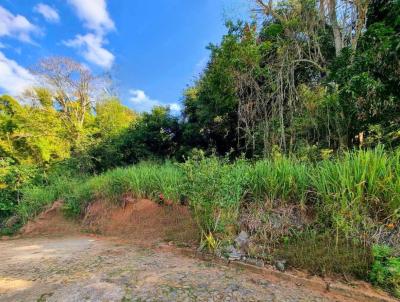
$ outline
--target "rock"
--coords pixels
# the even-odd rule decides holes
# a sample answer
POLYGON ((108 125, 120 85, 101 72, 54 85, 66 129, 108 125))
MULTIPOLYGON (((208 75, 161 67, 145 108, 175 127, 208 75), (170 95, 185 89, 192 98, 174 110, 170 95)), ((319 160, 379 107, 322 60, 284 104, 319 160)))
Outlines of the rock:
POLYGON ((278 270, 282 272, 286 270, 286 260, 279 260, 275 262, 275 266, 278 270))
POLYGON ((260 267, 264 267, 264 262, 261 260, 259 259, 249 258, 245 261, 248 263, 252 265, 254 265, 260 267))
POLYGON ((246 231, 241 231, 239 235, 235 238, 235 242, 237 247, 242 253, 246 253, 248 248, 249 242, 249 236, 246 231))
POLYGON ((180 197, 180 204, 183 206, 188 206, 189 203, 188 200, 187 196, 186 196, 182 194, 180 197))
POLYGON ((232 261, 236 260, 240 260, 243 255, 240 250, 237 249, 232 245, 227 248, 228 255, 228 259, 232 261))

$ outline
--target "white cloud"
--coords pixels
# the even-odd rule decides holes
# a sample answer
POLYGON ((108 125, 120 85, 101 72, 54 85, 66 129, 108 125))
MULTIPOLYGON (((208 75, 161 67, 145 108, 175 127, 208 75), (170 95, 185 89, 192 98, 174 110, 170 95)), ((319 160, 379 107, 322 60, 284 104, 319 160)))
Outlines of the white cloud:
POLYGON ((98 34, 102 35, 107 32, 116 29, 113 20, 111 19, 107 10, 107 5, 105 0, 68 0, 69 3, 74 7, 79 18, 84 21, 85 26, 90 29, 95 31, 98 34))
POLYGON ((24 16, 18 15, 14 15, 10 12, 1 6, 0 7, 0 37, 5 36, 16 38, 24 42, 28 42, 32 43, 31 35, 36 33, 40 33, 40 29, 28 21, 24 16))
POLYGON ((55 9, 48 5, 42 3, 38 3, 34 8, 34 11, 40 14, 44 17, 46 21, 53 23, 58 23, 60 19, 58 12, 55 9))
POLYGON ((181 106, 179 104, 175 103, 170 103, 172 104, 169 104, 171 111, 181 111, 181 106))
POLYGON ((172 112, 173 113, 177 113, 181 110, 181 106, 177 103, 172 103, 166 104, 162 103, 158 100, 152 99, 148 96, 146 94, 143 90, 137 89, 138 90, 132 89, 130 90, 129 91, 130 97, 129 99, 132 104, 134 109, 139 112, 149 112, 155 106, 169 106, 169 107, 172 112))
POLYGON ((9 59, 0 51, 0 87, 7 93, 14 95, 18 95, 22 93, 26 88, 28 88, 34 84, 34 76, 26 69, 18 64, 16 61, 9 59))
POLYGON ((67 0, 74 8, 79 18, 84 21, 84 26, 94 32, 88 33, 84 35, 76 35, 73 40, 64 41, 64 45, 78 49, 86 60, 101 67, 108 69, 112 67, 115 58, 113 54, 103 46, 108 43, 105 39, 105 35, 109 32, 115 29, 115 25, 112 19, 111 19, 107 10, 107 4, 105 0, 67 0))
POLYGON ((74 39, 62 42, 67 46, 72 47, 78 49, 86 60, 92 63, 107 69, 111 68, 114 61, 114 55, 109 51, 103 47, 104 41, 102 37, 91 33, 84 35, 77 35, 74 39))

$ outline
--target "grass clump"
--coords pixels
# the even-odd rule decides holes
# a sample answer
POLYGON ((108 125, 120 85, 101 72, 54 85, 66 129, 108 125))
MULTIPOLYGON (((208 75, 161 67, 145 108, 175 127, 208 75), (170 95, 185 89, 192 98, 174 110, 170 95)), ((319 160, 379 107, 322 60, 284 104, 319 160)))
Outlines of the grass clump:
POLYGON ((229 163, 226 159, 219 159, 214 157, 198 160, 190 159, 181 166, 185 174, 185 182, 182 189, 190 204, 194 217, 203 233, 205 239, 210 233, 217 234, 217 237, 231 237, 236 231, 240 205, 245 195, 249 180, 249 164, 244 160, 239 160, 233 163, 229 163))
POLYGON ((304 202, 306 198, 308 188, 310 183, 309 170, 306 164, 295 159, 292 159, 278 155, 275 158, 262 160, 255 162, 251 169, 249 187, 248 189, 257 201, 269 199, 270 200, 278 200, 292 202, 304 202))
POLYGON ((105 199, 115 202, 119 202, 123 193, 131 193, 138 198, 156 198, 161 192, 169 199, 178 200, 180 195, 179 188, 182 183, 182 174, 176 165, 169 163, 163 165, 159 165, 152 163, 142 163, 137 165, 125 168, 118 168, 96 176, 77 179, 59 178, 53 181, 51 185, 43 187, 29 187, 24 190, 24 200, 18 206, 18 213, 25 221, 30 218, 35 216, 46 207, 56 200, 62 200, 64 203, 64 210, 67 216, 72 217, 79 217, 90 202, 96 199, 105 199))
POLYGON ((400 196, 400 167, 399 152, 392 155, 388 153, 381 146, 373 150, 362 150, 346 153, 341 157, 334 160, 322 161, 317 164, 315 172, 311 174, 311 182, 314 193, 318 196, 318 210, 319 218, 327 227, 332 226, 338 231, 344 232, 347 236, 358 235, 362 232, 373 232, 377 225, 390 222, 397 223, 399 218, 400 196))
POLYGON ((331 232, 320 233, 312 229, 301 232, 295 232, 289 237, 285 237, 280 248, 275 251, 275 257, 287 260, 289 265, 298 268, 305 269, 314 274, 324 276, 337 274, 345 277, 349 276, 353 276, 364 279, 371 266, 372 256, 370 248, 365 246, 361 241, 347 239, 343 236, 337 237, 331 232))

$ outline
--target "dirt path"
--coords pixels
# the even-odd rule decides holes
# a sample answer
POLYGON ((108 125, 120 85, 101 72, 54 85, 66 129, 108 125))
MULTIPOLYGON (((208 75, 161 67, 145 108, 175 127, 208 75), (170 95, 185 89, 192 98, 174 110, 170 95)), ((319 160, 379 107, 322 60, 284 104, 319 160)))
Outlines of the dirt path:
POLYGON ((73 237, 45 238, 30 238, 0 241, 0 301, 344 301, 326 293, 317 292, 275 279, 266 279, 260 275, 179 255, 171 251, 139 247, 133 244, 105 238, 85 236, 75 236, 73 237))

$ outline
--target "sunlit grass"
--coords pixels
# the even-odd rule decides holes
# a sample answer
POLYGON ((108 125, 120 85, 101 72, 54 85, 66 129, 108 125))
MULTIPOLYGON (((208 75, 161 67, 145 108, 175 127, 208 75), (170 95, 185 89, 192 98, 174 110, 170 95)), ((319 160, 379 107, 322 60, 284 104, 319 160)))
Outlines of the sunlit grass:
POLYGON ((147 162, 128 167, 114 169, 97 176, 77 179, 60 177, 53 180, 49 186, 28 188, 24 192, 23 199, 18 208, 18 212, 24 220, 37 215, 42 209, 56 200, 63 200, 66 213, 71 216, 79 216, 90 202, 97 198, 106 199, 112 202, 118 202, 122 194, 129 193, 138 198, 148 198, 156 200, 161 193, 165 198, 178 202, 183 195, 188 199, 195 218, 206 233, 213 232, 224 232, 235 227, 241 204, 248 202, 261 202, 268 199, 283 204, 291 203, 312 206, 316 214, 316 221, 325 226, 350 235, 362 230, 366 231, 370 227, 379 222, 397 221, 399 213, 400 199, 400 152, 388 153, 381 146, 373 150, 364 150, 349 152, 333 160, 324 160, 315 164, 307 163, 283 156, 252 162, 241 159, 232 163, 224 159, 212 158, 205 158, 201 160, 190 160, 183 164, 166 163, 162 164, 147 162))

